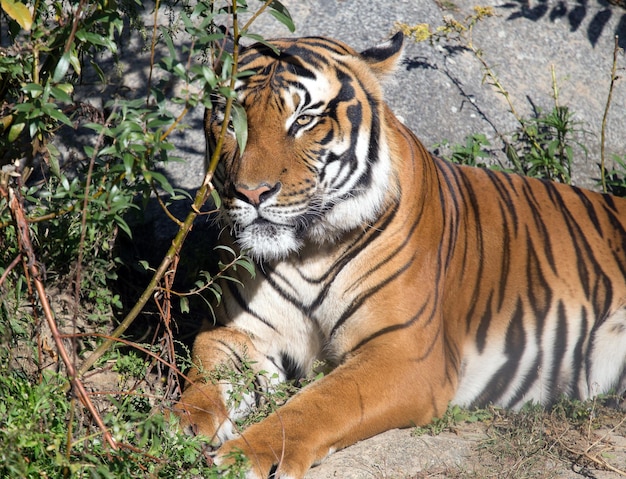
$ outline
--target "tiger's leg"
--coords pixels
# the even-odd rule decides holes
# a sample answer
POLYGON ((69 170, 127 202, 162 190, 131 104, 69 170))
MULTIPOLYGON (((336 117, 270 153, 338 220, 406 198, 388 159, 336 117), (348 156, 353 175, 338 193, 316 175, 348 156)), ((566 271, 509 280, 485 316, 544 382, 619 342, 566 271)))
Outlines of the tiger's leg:
POLYGON ((173 410, 180 418, 182 429, 211 438, 212 444, 219 444, 238 435, 234 425, 234 420, 246 416, 256 401, 254 388, 266 389, 271 385, 264 379, 273 375, 281 380, 281 373, 264 355, 260 354, 249 335, 235 328, 219 327, 200 332, 195 341, 193 351, 193 366, 188 375, 188 380, 181 398, 173 410), (248 374, 249 368, 253 368, 252 374, 248 374), (267 374, 260 375, 261 369, 267 374))
POLYGON ((251 469, 246 479, 265 479, 274 465, 279 465, 274 478, 294 479, 303 477, 309 467, 333 452, 363 439, 392 428, 429 423, 433 417, 443 414, 453 393, 453 385, 445 373, 445 362, 440 354, 433 354, 418 359, 408 352, 415 348, 415 344, 400 340, 395 343, 363 346, 349 359, 325 377, 307 386, 277 411, 262 421, 247 428, 240 438, 225 443, 218 451, 216 462, 220 464, 228 463, 230 454, 240 450, 249 460, 251 469))

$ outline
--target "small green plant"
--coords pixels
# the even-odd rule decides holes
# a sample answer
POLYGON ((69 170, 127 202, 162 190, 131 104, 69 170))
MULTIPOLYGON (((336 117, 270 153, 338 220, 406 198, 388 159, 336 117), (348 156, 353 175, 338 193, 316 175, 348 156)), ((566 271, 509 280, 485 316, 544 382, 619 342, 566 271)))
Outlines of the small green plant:
POLYGON ((245 351, 241 356, 241 363, 235 368, 230 363, 218 365, 212 371, 202 371, 206 381, 216 385, 221 384, 227 390, 227 407, 232 410, 246 410, 246 414, 236 421, 237 427, 243 429, 249 425, 258 422, 276 410, 300 389, 303 384, 297 384, 293 381, 280 381, 277 375, 268 373, 255 367, 255 362, 250 359, 245 351))
POLYGON ((131 349, 128 353, 120 354, 113 367, 112 370, 123 376, 133 378, 141 378, 145 376, 146 368, 145 359, 139 356, 137 352, 131 349))
POLYGON ((210 478, 225 477, 233 479, 239 477, 239 469, 229 470, 226 476, 221 476, 219 470, 205 461, 204 446, 200 440, 176 433, 176 425, 168 423, 161 414, 150 414, 151 408, 145 396, 126 396, 111 402, 105 420, 111 427, 120 444, 126 444, 125 448, 114 453, 78 419, 76 402, 68 398, 61 389, 65 378, 45 374, 42 382, 37 384, 27 377, 15 371, 9 372, 3 370, 0 376, 0 394, 3 399, 0 406, 0 477, 25 478, 56 477, 89 478, 153 477, 167 478, 200 476, 210 478))
POLYGON ((475 409, 471 410, 455 405, 451 405, 442 417, 434 419, 431 424, 424 426, 414 428, 414 435, 429 434, 436 435, 446 430, 453 429, 461 423, 471 423, 487 421, 493 417, 493 412, 487 409, 475 409))
POLYGON ((457 145, 451 144, 447 140, 434 146, 435 153, 440 154, 444 151, 449 151, 449 154, 443 154, 444 157, 450 161, 457 164, 478 167, 488 167, 487 163, 483 162, 483 159, 491 158, 492 156, 488 149, 491 145, 489 141, 484 134, 474 134, 466 137, 465 144, 461 144, 457 145))
POLYGON ((572 119, 573 115, 567 107, 559 105, 555 98, 555 105, 551 112, 545 114, 541 112, 534 118, 520 120, 522 126, 513 135, 506 148, 506 152, 515 172, 529 176, 570 184, 572 179, 572 166, 575 147, 587 154, 586 146, 574 139, 577 134, 582 133, 572 119))
MULTIPOLYGON (((603 178, 604 178, 604 185, 606 189, 606 192, 614 195, 626 197, 626 157, 621 157, 614 154, 613 161, 615 166, 612 169, 605 171, 603 178)), ((600 181, 601 185, 602 181, 600 181)))

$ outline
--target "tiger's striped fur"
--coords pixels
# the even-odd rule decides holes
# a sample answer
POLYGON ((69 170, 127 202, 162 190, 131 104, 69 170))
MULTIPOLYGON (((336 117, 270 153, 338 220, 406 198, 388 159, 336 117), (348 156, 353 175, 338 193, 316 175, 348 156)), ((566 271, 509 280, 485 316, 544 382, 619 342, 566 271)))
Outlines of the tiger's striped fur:
MULTIPOLYGON (((195 369, 178 407, 183 423, 221 443, 217 461, 225 462, 229 452, 240 448, 250 460, 249 478, 265 478, 277 464, 276 478, 298 478, 329 453, 387 429, 427 423, 444 412, 448 404, 520 406, 528 400, 548 404, 562 395, 583 398, 611 390, 622 393, 626 388, 626 200, 573 187, 481 169, 456 166, 432 156, 382 101, 381 79, 393 71, 401 55, 402 37, 398 34, 388 42, 359 54, 340 42, 323 38, 273 40, 280 54, 261 44, 246 48, 239 67, 256 73, 237 82, 237 95, 248 116, 248 145, 241 155, 231 134, 223 150, 222 193, 226 218, 236 238, 260 264, 255 278, 239 275, 242 285, 224 284, 224 296, 217 315, 221 326, 200 332, 194 346, 195 369), (304 376, 320 358, 335 366, 323 379, 310 384, 272 415, 237 435, 230 420, 244 413, 253 396, 228 411, 228 386, 202 381, 202 372, 224 363, 238 367, 245 357, 280 380, 304 376)), ((212 148, 224 117, 218 105, 206 115, 207 142, 212 148)))

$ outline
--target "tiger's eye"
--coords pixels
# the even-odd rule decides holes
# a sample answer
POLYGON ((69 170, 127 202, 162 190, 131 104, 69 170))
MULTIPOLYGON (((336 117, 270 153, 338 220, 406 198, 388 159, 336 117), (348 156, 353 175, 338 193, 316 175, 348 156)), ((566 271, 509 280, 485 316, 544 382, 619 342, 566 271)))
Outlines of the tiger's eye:
POLYGON ((306 126, 312 122, 314 118, 312 115, 300 115, 296 120, 296 124, 300 127, 306 126))

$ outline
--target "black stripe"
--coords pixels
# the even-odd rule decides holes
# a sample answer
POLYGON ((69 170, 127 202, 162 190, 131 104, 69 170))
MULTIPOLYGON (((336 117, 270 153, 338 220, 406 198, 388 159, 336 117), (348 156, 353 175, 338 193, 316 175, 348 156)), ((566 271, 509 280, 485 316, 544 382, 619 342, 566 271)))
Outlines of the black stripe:
POLYGON ((387 285, 409 269, 413 261, 408 261, 400 268, 383 280, 378 282, 376 285, 362 292, 341 315, 333 327, 330 334, 331 338, 336 334, 339 329, 363 304, 369 298, 385 286, 387 285))
POLYGON ((299 380, 306 376, 307 372, 300 362, 298 361, 292 356, 284 352, 281 355, 281 368, 286 376, 286 380, 299 380))
POLYGON ((563 375, 562 366, 564 361, 567 348, 568 320, 563 302, 559 301, 557 307, 557 326, 555 332, 555 341, 552 346, 552 359, 551 370, 549 376, 549 384, 546 385, 545 389, 548 393, 551 401, 556 399, 562 394, 569 394, 569 384, 562 383, 563 379, 563 375))
MULTIPOLYGON (((312 48, 318 48, 330 51, 342 55, 352 55, 353 53, 347 46, 340 41, 325 37, 317 36, 313 36, 309 37, 303 37, 298 40, 295 47, 299 53, 300 49, 313 52, 312 48)), ((321 59, 327 60, 327 52, 318 53, 321 59)), ((286 40, 290 42, 290 39, 286 40)))
MULTIPOLYGON (((406 322, 394 324, 381 329, 363 339, 355 346, 351 350, 348 354, 352 354, 369 342, 382 336, 396 331, 403 330, 409 327, 419 320, 428 305, 431 302, 428 298, 425 303, 420 308, 417 313, 406 322)), ((436 334, 434 339, 430 345, 425 349, 420 347, 420 352, 422 352, 422 356, 420 358, 416 358, 415 361, 420 361, 427 357, 428 357, 434 346, 438 341, 440 334, 436 334)))
MULTIPOLYGON (((461 198, 459 194, 460 189, 459 182, 459 173, 457 168, 453 168, 452 164, 429 155, 438 172, 437 179, 440 200, 444 214, 444 221, 447 220, 449 233, 449 244, 448 253, 444 264, 447 269, 452 262, 457 242, 461 230, 460 211, 461 198), (451 200, 445 204, 445 199, 444 192, 448 192, 451 200), (446 214, 449 209, 453 209, 450 217, 446 214), (441 183, 445 182, 445 186, 441 183)), ((462 272, 466 270, 465 262, 469 256, 462 254, 461 257, 463 263, 461 267, 462 272)), ((463 242, 463 243, 467 249, 467 242, 463 242)))
POLYGON ((501 253, 500 264, 500 278, 497 285, 498 289, 497 311, 502 310, 505 301, 508 297, 507 291, 508 281, 510 277, 511 256, 512 254, 511 247, 518 233, 518 227, 514 218, 513 222, 514 236, 512 236, 510 229, 510 221, 507 221, 507 213, 516 208, 512 207, 508 208, 501 202, 498 202, 500 208, 502 235, 503 240, 500 246, 501 253))
POLYGON ((594 226, 600 237, 604 239, 604 234, 600 223, 593 203, 589 199, 586 195, 584 191, 576 187, 572 187, 573 192, 578 196, 581 202, 587 211, 587 215, 589 219, 594 226))
MULTIPOLYGON (((310 306, 309 312, 313 312, 322 304, 331 288, 333 283, 340 271, 358 255, 364 252, 368 245, 374 242, 396 218, 397 208, 389 208, 386 214, 376 224, 369 228, 352 243, 341 256, 327 271, 317 282, 325 282, 324 286, 318 295, 316 299, 310 306)), ((376 272, 380 265, 384 264, 392 258, 398 249, 388 252, 387 256, 371 267, 369 271, 376 272)), ((369 272, 362 274, 361 278, 370 274, 369 272)), ((403 245, 409 240, 406 237, 403 245)), ((359 282, 358 278, 355 283, 359 282)))
POLYGON ((580 386, 580 381, 582 374, 588 369, 585 360, 589 351, 584 349, 585 343, 589 337, 587 333, 589 320, 586 308, 582 307, 581 310, 581 324, 578 336, 578 340, 574 349, 573 359, 571 365, 573 368, 573 372, 571 384, 571 394, 574 399, 582 399, 587 397, 587 391, 581 391, 580 386))
POLYGON ((557 273, 557 267, 553 252, 553 248, 551 240, 551 236, 543 219, 543 212, 541 206, 537 203, 536 194, 532 185, 529 181, 525 181, 522 189, 522 193, 526 203, 530 209, 530 215, 533 220, 538 233, 544 242, 544 246, 543 249, 546 255, 546 259, 553 272, 557 273))
POLYGON ((626 255, 623 254, 626 252, 626 223, 624 220, 626 213, 622 212, 620 217, 620 213, 616 208, 614 198, 609 195, 603 195, 605 202, 604 211, 611 226, 612 230, 616 232, 616 239, 617 244, 611 244, 613 251, 614 263, 618 265, 623 276, 626 278, 626 255))
MULTIPOLYGON (((493 290, 489 292, 489 298, 487 302, 486 307, 481 316, 478 326, 475 339, 476 340, 476 344, 479 354, 482 354, 486 345, 486 342, 490 325, 493 318, 493 290)), ((473 314, 470 318, 474 318, 473 314)))
POLYGON ((479 171, 483 171, 490 179, 492 184, 496 190, 500 199, 505 203, 502 207, 505 210, 512 216, 512 223, 515 228, 514 234, 516 237, 518 233, 517 228, 519 224, 519 220, 516 207, 516 200, 519 195, 515 190, 515 186, 510 175, 503 173, 498 173, 488 169, 483 169, 479 171), (507 180, 507 185, 504 184, 502 180, 507 180), (514 198, 510 191, 513 191, 515 198, 514 198))
POLYGON ((511 379, 517 372, 521 362, 521 358, 526 346, 526 334, 523 327, 523 323, 524 313, 521 299, 518 298, 517 306, 506 331, 505 342, 505 354, 508 356, 506 361, 493 376, 487 385, 473 402, 473 406, 479 407, 484 406, 490 403, 499 403, 499 400, 511 385, 511 379))
POLYGON ((366 59, 376 62, 381 62, 387 60, 401 49, 404 37, 403 32, 397 32, 388 42, 387 44, 380 45, 373 47, 361 52, 361 56, 366 59))
POLYGON ((604 318, 612 301, 612 293, 611 280, 604 272, 601 264, 597 259, 593 248, 587 239, 586 232, 584 232, 577 218, 574 218, 570 210, 566 207, 562 198, 556 188, 553 188, 555 196, 563 214, 576 254, 578 272, 586 297, 592 300, 594 311, 595 320, 604 318))
POLYGON ((538 334, 542 334, 545 320, 549 312, 552 301, 552 290, 545 278, 544 272, 542 270, 542 260, 537 253, 541 245, 535 245, 531 239, 532 233, 526 225, 526 250, 527 255, 526 270, 527 289, 529 302, 531 306, 539 328, 538 334))
MULTIPOLYGON (((466 252, 465 256, 474 258, 477 263, 477 267, 474 280, 468 283, 473 285, 473 290, 470 304, 467 315, 468 321, 475 316, 477 305, 482 296, 482 283, 484 267, 484 258, 485 254, 482 234, 481 217, 477 195, 469 179, 462 170, 458 170, 461 174, 461 184, 464 195, 464 201, 465 219, 466 223, 474 223, 476 238, 472 243, 475 247, 474 251, 466 252)), ((474 268, 469 268, 468 271, 474 271, 474 268)), ((471 326, 468 322, 467 329, 471 326)), ((470 245, 469 240, 465 244, 470 245)))
MULTIPOLYGON (((264 324, 278 334, 280 333, 273 324, 250 309, 248 302, 242 296, 238 286, 235 282, 225 280, 221 282, 226 288, 239 307, 245 312, 264 324)), ((228 310, 227 302, 223 300, 222 305, 224 309, 226 318, 232 318, 236 316, 228 310)), ((226 327, 228 325, 226 324, 219 323, 226 327)), ((257 274, 262 274, 258 271, 257 269, 257 274)))

